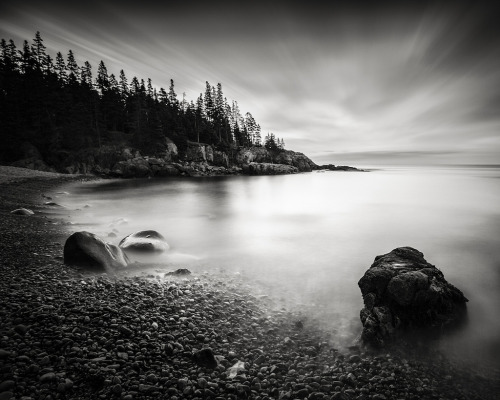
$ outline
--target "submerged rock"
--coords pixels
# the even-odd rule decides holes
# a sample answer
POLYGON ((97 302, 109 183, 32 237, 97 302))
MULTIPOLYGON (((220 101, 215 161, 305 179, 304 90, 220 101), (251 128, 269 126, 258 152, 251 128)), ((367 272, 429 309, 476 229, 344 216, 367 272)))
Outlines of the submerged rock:
POLYGON ((178 269, 172 272, 169 272, 164 275, 168 276, 186 276, 191 275, 191 271, 187 270, 189 269, 180 268, 182 269, 178 269))
POLYGON ((107 243, 93 233, 82 231, 73 234, 67 239, 64 248, 64 264, 87 268, 96 271, 105 271, 109 269, 115 269, 127 267, 129 261, 125 253, 118 247, 112 244, 107 243))
POLYGON ((119 244, 119 247, 126 251, 137 252, 150 253, 167 251, 169 248, 169 246, 165 239, 161 234, 156 231, 152 230, 145 231, 140 231, 129 235, 122 239, 119 244))
POLYGON ((364 307, 360 313, 363 330, 361 338, 364 343, 376 346, 381 346, 398 338, 405 334, 420 332, 438 333, 447 328, 455 326, 464 320, 466 315, 466 304, 467 300, 461 291, 446 281, 442 272, 433 265, 426 261, 422 253, 412 247, 400 247, 384 255, 377 256, 371 266, 365 273, 358 283, 361 290, 364 302, 364 307))

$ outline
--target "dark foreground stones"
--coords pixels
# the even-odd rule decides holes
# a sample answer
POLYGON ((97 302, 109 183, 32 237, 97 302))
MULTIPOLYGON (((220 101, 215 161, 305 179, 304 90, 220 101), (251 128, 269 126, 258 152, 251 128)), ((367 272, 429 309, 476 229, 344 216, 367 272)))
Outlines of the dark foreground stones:
POLYGON ((364 302, 364 307, 360 313, 363 329, 361 338, 364 343, 379 347, 392 342, 403 336, 410 336, 414 334, 428 334, 435 335, 464 321, 466 316, 466 304, 467 300, 461 291, 446 281, 442 272, 433 265, 426 261, 422 253, 412 247, 400 247, 384 255, 377 256, 374 262, 358 283, 361 290, 364 302))
POLYGON ((158 253, 166 251, 170 248, 165 238, 161 234, 156 231, 152 230, 142 231, 136 232, 127 236, 120 241, 119 247, 128 252, 154 253, 158 253))
POLYGON ((107 243, 93 233, 83 231, 73 233, 66 241, 64 247, 64 264, 82 267, 90 270, 99 271, 108 271, 127 267, 129 261, 126 255, 120 248, 112 244, 107 243))

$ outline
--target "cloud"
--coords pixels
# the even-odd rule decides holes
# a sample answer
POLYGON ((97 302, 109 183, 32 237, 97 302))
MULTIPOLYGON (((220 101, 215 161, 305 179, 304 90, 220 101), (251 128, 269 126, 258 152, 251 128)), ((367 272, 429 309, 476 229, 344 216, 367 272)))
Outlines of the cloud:
POLYGON ((243 113, 250 111, 265 132, 273 132, 296 150, 318 155, 322 149, 334 148, 352 155, 374 154, 400 159, 402 154, 410 158, 415 150, 438 158, 433 149, 446 153, 447 158, 468 156, 476 160, 482 152, 488 157, 500 149, 499 129, 500 41, 497 25, 498 16, 488 8, 466 2, 455 2, 451 5, 435 2, 379 2, 361 7, 355 3, 345 4, 311 5, 296 1, 259 3, 166 3, 158 6, 146 1, 139 3, 131 1, 82 3, 77 9, 62 2, 27 2, 3 5, 5 12, 0 14, 0 34, 29 39, 39 29, 51 50, 66 53, 71 47, 80 61, 89 60, 95 68, 102 58, 110 71, 116 74, 123 68, 128 77, 151 78, 156 86, 167 87, 172 77, 179 95, 185 91, 189 100, 195 100, 204 89, 206 80, 213 84, 221 82, 228 101, 237 100, 243 113))

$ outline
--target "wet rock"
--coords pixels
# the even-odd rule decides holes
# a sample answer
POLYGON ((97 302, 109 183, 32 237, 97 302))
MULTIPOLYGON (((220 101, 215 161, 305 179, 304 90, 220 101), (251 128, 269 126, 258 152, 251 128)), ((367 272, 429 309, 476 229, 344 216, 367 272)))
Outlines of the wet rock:
POLYGON ((18 215, 29 216, 34 215, 34 212, 32 210, 24 208, 19 208, 12 211, 11 210, 11 214, 18 215))
POLYGON ((166 273, 165 275, 168 276, 184 276, 191 275, 191 271, 190 271, 187 269, 181 268, 183 269, 178 269, 174 271, 166 273))
POLYGON ((48 373, 43 374, 39 379, 42 384, 45 383, 49 383, 54 381, 57 379, 56 374, 52 372, 48 372, 48 373))
POLYGON ((122 239, 119 244, 119 247, 126 251, 131 252, 141 252, 146 253, 163 252, 168 250, 169 246, 165 239, 161 234, 156 231, 152 230, 148 230, 146 231, 140 231, 129 235, 122 239))
POLYGON ((461 291, 446 281, 442 272, 425 260, 422 253, 410 247, 402 247, 394 250, 387 254, 376 257, 374 262, 358 283, 363 296, 364 306, 360 313, 363 330, 361 338, 366 343, 376 346, 380 346, 393 341, 403 335, 418 332, 438 333, 447 328, 455 326, 464 321, 466 314, 466 304, 467 300, 461 291))
POLYGON ((27 326, 23 324, 19 324, 14 327, 15 333, 16 331, 19 335, 24 336, 27 332, 29 330, 28 326, 27 326))
POLYGON ((14 388, 15 386, 15 381, 11 380, 7 380, 0 383, 0 392, 8 391, 14 388))
POLYGON ((198 365, 202 367, 210 368, 211 369, 215 369, 217 366, 217 362, 213 352, 210 348, 206 348, 199 351, 195 352, 192 356, 193 361, 198 365))
POLYGON ((125 253, 119 247, 105 242, 100 238, 94 234, 84 231, 73 233, 66 241, 64 247, 64 264, 82 267, 95 271, 105 271, 127 267, 129 261, 125 253))
POLYGON ((5 392, 0 392, 0 400, 9 400, 14 398, 14 393, 10 391, 3 391, 5 392))
POLYGON ((0 359, 5 359, 11 356, 11 353, 10 352, 3 349, 0 349, 0 359))

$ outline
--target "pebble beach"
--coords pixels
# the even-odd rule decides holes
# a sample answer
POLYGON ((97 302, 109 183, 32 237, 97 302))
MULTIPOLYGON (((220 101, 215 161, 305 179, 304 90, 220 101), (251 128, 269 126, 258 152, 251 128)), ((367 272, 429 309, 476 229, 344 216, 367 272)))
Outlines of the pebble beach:
POLYGON ((288 309, 255 283, 239 275, 221 270, 187 274, 127 273, 116 275, 87 273, 63 263, 64 240, 75 230, 61 216, 62 211, 46 204, 69 183, 92 178, 34 171, 11 167, 0 167, 0 381, 0 400, 15 399, 262 399, 499 399, 500 379, 496 371, 486 371, 450 361, 438 353, 418 349, 370 351, 355 343, 348 348, 339 349, 332 346, 331 333, 320 328, 318 321, 298 308, 288 309), (15 215, 10 212, 21 207, 33 210, 33 215, 15 215))

